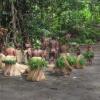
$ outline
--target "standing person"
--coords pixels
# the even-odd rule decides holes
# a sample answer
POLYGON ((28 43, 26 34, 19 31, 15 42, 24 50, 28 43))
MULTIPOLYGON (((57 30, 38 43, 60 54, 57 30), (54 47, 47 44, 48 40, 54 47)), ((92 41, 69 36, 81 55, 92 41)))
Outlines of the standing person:
POLYGON ((20 44, 16 44, 16 55, 17 61, 18 63, 22 63, 23 56, 20 44))
POLYGON ((77 56, 81 54, 80 45, 76 45, 76 54, 77 56))
POLYGON ((59 49, 59 44, 57 40, 53 37, 52 38, 50 41, 50 62, 54 62, 57 57, 59 49))
POLYGON ((27 39, 25 42, 24 47, 25 45, 25 49, 31 48, 32 46, 31 47, 31 42, 27 39))
POLYGON ((11 56, 15 56, 16 58, 16 49, 12 47, 9 47, 5 49, 5 55, 8 56, 8 55, 11 56))
POLYGON ((68 49, 69 48, 65 45, 60 45, 60 55, 65 56, 68 54, 69 54, 68 49))
MULTIPOLYGON (((16 60, 16 49, 15 48, 11 46, 12 47, 9 47, 5 48, 4 52, 5 58, 3 59, 9 58, 13 60, 16 60)), ((6 64, 5 62, 5 66, 3 70, 5 76, 9 76, 13 73, 16 68, 14 66, 15 64, 6 64), (12 65, 13 65, 13 66, 12 66, 12 65)))
POLYGON ((3 69, 4 68, 4 64, 2 63, 2 59, 5 57, 3 49, 4 49, 4 47, 2 43, 0 43, 0 69, 3 69))
MULTIPOLYGON (((25 72, 28 68, 28 66, 16 63, 15 60, 19 60, 17 58, 18 57, 16 49, 13 47, 9 47, 5 49, 5 61, 7 57, 8 58, 12 59, 15 63, 10 64, 6 64, 5 62, 5 66, 3 71, 5 76, 19 76, 25 72)), ((17 51, 19 47, 18 45, 17 49, 17 51)), ((19 56, 20 56, 20 55, 19 54, 19 56)), ((19 61, 19 62, 20 62, 21 61, 19 61)))
POLYGON ((32 53, 32 56, 37 57, 43 57, 43 50, 41 48, 41 44, 42 44, 40 40, 37 39, 34 44, 34 49, 32 53))
POLYGON ((31 56, 32 58, 32 48, 31 44, 29 40, 27 40, 25 44, 24 57, 24 62, 27 63, 28 63, 28 60, 31 56))
POLYGON ((49 45, 49 38, 43 37, 42 37, 41 41, 42 45, 42 49, 45 50, 47 50, 49 45))
POLYGON ((86 53, 85 51, 84 56, 88 63, 89 64, 91 65, 92 63, 93 57, 94 59, 94 54, 92 46, 88 45, 86 48, 86 53))
POLYGON ((49 48, 49 38, 45 37, 42 37, 41 42, 42 46, 41 44, 41 47, 43 51, 43 57, 47 60, 49 60, 49 54, 48 56, 49 48))
POLYGON ((3 45, 0 40, 0 52, 2 52, 3 46, 3 45))
POLYGON ((43 50, 39 49, 41 48, 37 48, 33 50, 32 56, 37 57, 42 57, 43 53, 43 50))

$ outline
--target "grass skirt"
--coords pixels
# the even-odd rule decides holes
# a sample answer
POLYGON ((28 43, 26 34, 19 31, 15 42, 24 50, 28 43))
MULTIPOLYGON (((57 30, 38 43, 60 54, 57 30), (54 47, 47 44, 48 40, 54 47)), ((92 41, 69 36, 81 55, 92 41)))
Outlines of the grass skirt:
POLYGON ((21 76, 28 68, 28 66, 21 64, 15 63, 17 64, 10 65, 12 64, 5 64, 5 66, 3 70, 5 76, 21 76))
POLYGON ((27 77, 27 80, 35 81, 39 81, 44 80, 46 79, 43 71, 41 70, 38 69, 34 70, 30 71, 30 72, 27 77))

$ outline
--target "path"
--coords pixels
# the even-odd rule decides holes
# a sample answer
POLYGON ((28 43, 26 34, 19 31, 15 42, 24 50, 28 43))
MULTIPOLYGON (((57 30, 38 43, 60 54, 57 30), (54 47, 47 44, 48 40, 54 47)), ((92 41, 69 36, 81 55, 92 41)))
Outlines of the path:
POLYGON ((93 65, 91 66, 87 66, 85 69, 81 70, 74 70, 70 77, 65 78, 63 77, 59 77, 49 76, 47 80, 42 82, 28 82, 25 80, 21 78, 4 78, 4 77, 0 75, 0 100, 100 100, 100 46, 96 45, 95 48, 95 60, 93 65))

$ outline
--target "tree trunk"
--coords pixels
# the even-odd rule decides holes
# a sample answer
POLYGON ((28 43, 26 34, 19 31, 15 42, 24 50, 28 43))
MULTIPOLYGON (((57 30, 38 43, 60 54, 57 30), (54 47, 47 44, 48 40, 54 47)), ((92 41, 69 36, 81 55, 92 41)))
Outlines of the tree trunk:
POLYGON ((11 3, 11 7, 12 19, 12 24, 13 36, 15 44, 16 42, 16 38, 17 36, 16 31, 17 33, 16 20, 16 16, 17 18, 16 13, 17 13, 14 5, 14 4, 13 0, 11 3))

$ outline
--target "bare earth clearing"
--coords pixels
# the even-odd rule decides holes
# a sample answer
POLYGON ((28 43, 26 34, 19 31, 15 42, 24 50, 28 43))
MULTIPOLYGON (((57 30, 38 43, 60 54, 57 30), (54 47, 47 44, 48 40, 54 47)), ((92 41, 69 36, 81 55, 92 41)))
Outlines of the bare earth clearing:
POLYGON ((2 77, 4 76, 0 75, 0 100, 100 100, 100 45, 95 45, 95 58, 92 66, 88 66, 83 69, 73 70, 71 76, 65 77, 61 76, 57 76, 49 75, 48 76, 46 81, 38 82, 29 82, 24 79, 20 77, 21 78, 12 78, 2 77))

